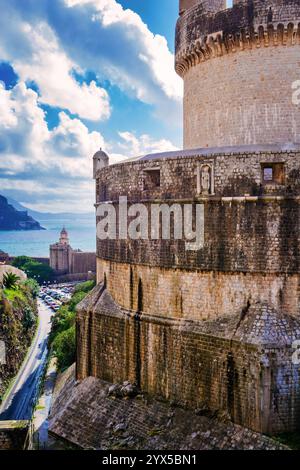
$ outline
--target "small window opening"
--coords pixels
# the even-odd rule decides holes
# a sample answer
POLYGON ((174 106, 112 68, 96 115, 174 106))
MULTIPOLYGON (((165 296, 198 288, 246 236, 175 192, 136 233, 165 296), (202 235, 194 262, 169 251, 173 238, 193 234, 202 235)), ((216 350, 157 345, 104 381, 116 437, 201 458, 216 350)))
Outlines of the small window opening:
POLYGON ((273 181, 273 168, 271 167, 266 167, 263 169, 263 173, 264 181, 267 182, 273 181))
POLYGON ((156 189, 160 187, 160 169, 158 168, 150 168, 144 170, 144 190, 151 190, 156 189))
POLYGON ((285 178, 284 163, 265 163, 263 164, 262 165, 262 177, 263 183, 268 184, 284 184, 285 180, 285 178))

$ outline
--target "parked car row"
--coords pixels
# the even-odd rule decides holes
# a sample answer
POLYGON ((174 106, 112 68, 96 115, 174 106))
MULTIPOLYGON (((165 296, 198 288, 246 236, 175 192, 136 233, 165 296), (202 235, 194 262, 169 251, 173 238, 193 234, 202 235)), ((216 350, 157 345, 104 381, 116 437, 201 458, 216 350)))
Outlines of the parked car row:
POLYGON ((59 285, 55 287, 49 286, 51 287, 42 287, 39 294, 40 299, 42 299, 54 312, 58 311, 61 305, 69 301, 71 297, 71 295, 74 290, 74 285, 59 285))
POLYGON ((58 311, 62 304, 61 303, 61 302, 56 300, 52 297, 44 293, 40 293, 39 297, 54 311, 58 311))

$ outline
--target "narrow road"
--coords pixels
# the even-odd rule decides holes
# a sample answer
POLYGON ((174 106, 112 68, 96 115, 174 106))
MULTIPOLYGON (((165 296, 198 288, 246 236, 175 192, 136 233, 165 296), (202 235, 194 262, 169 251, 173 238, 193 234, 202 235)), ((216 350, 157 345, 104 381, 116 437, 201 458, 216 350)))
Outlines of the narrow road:
POLYGON ((16 377, 13 385, 8 395, 0 407, 0 420, 20 420, 31 419, 39 381, 47 355, 47 351, 48 339, 51 328, 51 320, 52 310, 39 300, 38 305, 39 324, 38 331, 22 366, 16 377))

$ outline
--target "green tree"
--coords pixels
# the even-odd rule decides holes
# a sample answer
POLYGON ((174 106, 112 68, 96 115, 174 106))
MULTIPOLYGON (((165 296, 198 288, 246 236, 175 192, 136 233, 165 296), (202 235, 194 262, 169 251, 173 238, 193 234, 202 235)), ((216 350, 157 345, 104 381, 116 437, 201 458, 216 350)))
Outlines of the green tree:
POLYGON ((53 351, 57 359, 57 365, 59 370, 63 370, 71 365, 75 361, 76 351, 75 326, 75 325, 66 330, 59 333, 54 340, 52 345, 53 351))
POLYGON ((49 266, 45 264, 33 260, 26 263, 25 263, 21 269, 26 273, 29 278, 33 278, 34 279, 40 284, 44 282, 52 281, 54 278, 54 273, 53 269, 49 266))
POLYGON ((36 280, 39 284, 50 281, 51 282, 54 278, 54 270, 48 265, 37 261, 27 256, 20 256, 15 258, 12 264, 16 267, 22 270, 26 273, 28 277, 36 280))
POLYGON ((15 267, 22 270, 23 266, 27 263, 29 262, 33 262, 34 260, 31 258, 27 256, 19 256, 15 258, 14 259, 11 264, 15 267))
POLYGON ((38 283, 33 279, 29 278, 24 283, 24 285, 28 287, 30 290, 33 298, 35 299, 37 298, 40 291, 40 287, 38 283))
POLYGON ((75 327, 76 307, 79 302, 85 298, 87 294, 95 285, 95 281, 89 281, 77 285, 74 294, 68 304, 61 307, 52 319, 52 327, 50 337, 50 342, 52 346, 52 352, 57 358, 58 369, 61 370, 70 366, 75 361, 76 348, 75 327))
POLYGON ((89 280, 91 281, 88 281, 81 283, 76 286, 74 291, 75 293, 79 292, 83 292, 87 293, 92 290, 95 286, 96 284, 94 280, 89 280))

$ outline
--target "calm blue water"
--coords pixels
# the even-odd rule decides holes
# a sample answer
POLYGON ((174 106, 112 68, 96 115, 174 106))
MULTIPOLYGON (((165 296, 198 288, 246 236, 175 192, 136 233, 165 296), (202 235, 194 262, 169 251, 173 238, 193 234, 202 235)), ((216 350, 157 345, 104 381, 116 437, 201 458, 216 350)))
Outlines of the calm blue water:
POLYGON ((49 245, 58 241, 60 232, 64 224, 68 230, 71 246, 75 249, 80 249, 83 251, 95 251, 96 242, 95 241, 96 235, 95 218, 92 214, 91 217, 86 217, 82 218, 75 216, 70 220, 63 219, 49 220, 39 220, 42 226, 48 230, 42 231, 0 231, 0 249, 12 256, 16 256, 23 255, 40 257, 49 256, 49 245))

